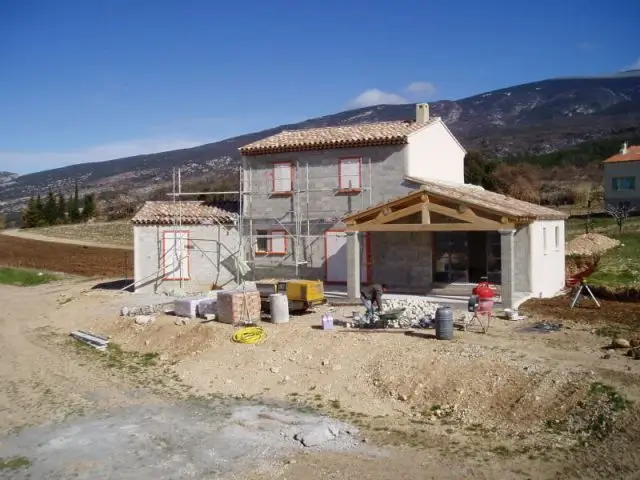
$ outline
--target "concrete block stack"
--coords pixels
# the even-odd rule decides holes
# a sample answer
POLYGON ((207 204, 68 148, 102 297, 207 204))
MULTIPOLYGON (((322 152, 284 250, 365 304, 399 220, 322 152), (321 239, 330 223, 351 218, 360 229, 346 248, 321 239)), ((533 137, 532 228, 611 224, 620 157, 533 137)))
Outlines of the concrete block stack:
POLYGON ((234 324, 238 324, 242 322, 259 322, 261 314, 261 300, 259 291, 255 290, 248 290, 246 293, 241 290, 231 290, 229 291, 219 291, 217 297, 216 310, 217 320, 223 323, 234 324))

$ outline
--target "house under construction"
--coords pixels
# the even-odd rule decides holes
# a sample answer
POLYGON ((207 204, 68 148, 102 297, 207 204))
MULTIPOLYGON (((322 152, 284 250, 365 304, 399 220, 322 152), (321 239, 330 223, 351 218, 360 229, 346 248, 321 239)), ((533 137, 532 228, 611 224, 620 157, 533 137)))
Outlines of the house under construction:
MULTIPOLYGON (((564 213, 507 197, 464 183, 464 149, 439 117, 430 117, 427 104, 417 104, 415 119, 281 132, 240 148, 243 163, 239 171, 240 191, 231 192, 239 195, 240 207, 238 215, 182 199, 198 194, 174 190, 170 215, 164 216, 165 227, 155 229, 155 251, 136 235, 136 282, 142 283, 143 262, 150 263, 144 274, 158 276, 163 284, 181 282, 181 286, 195 274, 194 263, 207 262, 202 271, 210 273, 205 282, 222 286, 229 282, 270 277, 321 279, 329 283, 345 283, 351 297, 359 296, 360 282, 385 282, 393 289, 425 294, 439 284, 469 284, 485 276, 502 287, 503 304, 512 306, 531 295, 550 296, 564 286, 564 213), (216 246, 204 249, 195 239, 203 236, 207 226, 216 246), (166 264, 189 272, 178 280, 167 276, 166 264), (161 231, 168 226, 172 232, 168 242, 161 231), (179 260, 167 262, 162 259, 172 252, 179 260), (157 252, 148 257, 147 248, 157 252)), ((134 219, 135 228, 141 225, 145 205, 134 219)))

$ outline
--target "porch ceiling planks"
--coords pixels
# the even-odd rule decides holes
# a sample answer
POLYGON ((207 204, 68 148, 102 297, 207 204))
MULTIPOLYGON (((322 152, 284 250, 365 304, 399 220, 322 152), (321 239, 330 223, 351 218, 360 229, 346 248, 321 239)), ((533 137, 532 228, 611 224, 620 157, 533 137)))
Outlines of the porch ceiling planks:
POLYGON ((512 229, 516 227, 516 219, 505 217, 495 220, 495 213, 472 208, 462 202, 456 202, 453 209, 451 199, 440 199, 436 196, 431 196, 422 190, 398 199, 371 208, 345 218, 348 231, 391 232, 420 231, 494 231, 502 229, 512 229), (421 223, 393 223, 420 212, 421 223), (432 213, 452 219, 456 223, 433 223, 432 213))

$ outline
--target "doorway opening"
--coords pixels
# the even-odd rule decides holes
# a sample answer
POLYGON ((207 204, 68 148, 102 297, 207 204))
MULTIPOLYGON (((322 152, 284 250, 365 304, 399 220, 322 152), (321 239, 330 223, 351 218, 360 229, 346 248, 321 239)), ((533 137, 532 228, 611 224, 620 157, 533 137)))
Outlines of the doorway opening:
POLYGON ((499 232, 434 232, 433 263, 433 281, 437 283, 477 283, 485 275, 490 283, 501 284, 501 245, 499 232))

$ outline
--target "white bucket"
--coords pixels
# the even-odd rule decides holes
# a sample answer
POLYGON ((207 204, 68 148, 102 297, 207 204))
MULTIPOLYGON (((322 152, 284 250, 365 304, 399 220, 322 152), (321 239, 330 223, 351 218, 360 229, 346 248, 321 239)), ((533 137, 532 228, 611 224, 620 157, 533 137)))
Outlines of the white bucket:
POLYGON ((288 323, 289 321, 289 316, 288 299, 286 295, 282 293, 274 293, 269 296, 270 304, 271 322, 275 324, 288 323))

